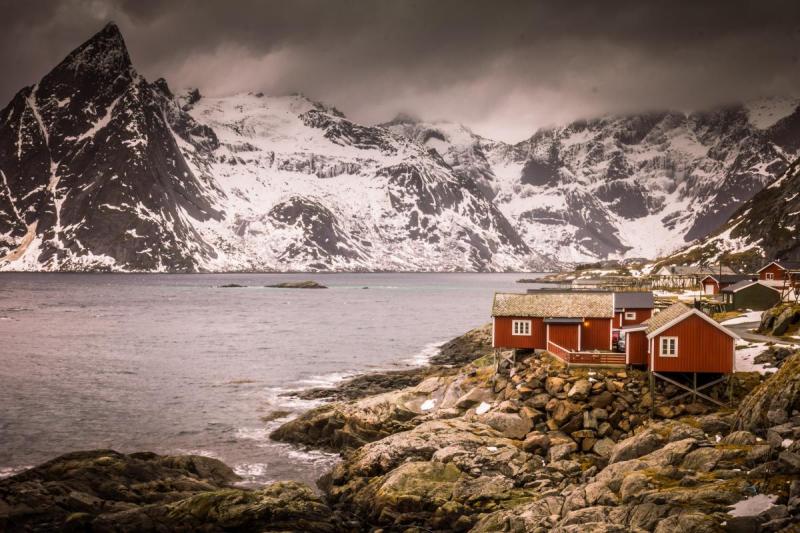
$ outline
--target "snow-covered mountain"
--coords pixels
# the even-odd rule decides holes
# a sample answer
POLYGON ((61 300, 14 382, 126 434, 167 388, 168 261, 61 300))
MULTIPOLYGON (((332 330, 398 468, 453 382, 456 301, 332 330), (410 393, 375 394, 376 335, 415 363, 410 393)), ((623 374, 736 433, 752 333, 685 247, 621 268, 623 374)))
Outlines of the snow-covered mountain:
POLYGON ((782 173, 800 152, 800 99, 776 98, 706 112, 690 113, 656 113, 625 117, 608 117, 539 131, 521 143, 510 145, 485 139, 456 124, 419 122, 404 116, 384 126, 437 150, 456 172, 472 178, 484 189, 527 243, 535 250, 549 251, 564 262, 626 257, 654 257, 681 247, 719 227, 743 203, 782 173))
POLYGON ((218 99, 202 98, 197 90, 175 96, 163 79, 150 84, 134 70, 117 26, 109 25, 71 54, 37 85, 23 89, 0 115, 0 265, 5 269, 216 270, 509 270, 542 269, 553 263, 532 251, 475 182, 452 171, 435 151, 381 128, 357 125, 335 110, 299 96, 277 97, 250 94, 218 99))
POLYGON ((797 99, 774 99, 702 113, 660 113, 598 119, 537 131, 531 138, 514 145, 486 139, 455 123, 426 123, 405 117, 376 127, 356 124, 337 110, 298 95, 278 97, 252 93, 209 99, 196 90, 173 92, 163 78, 150 83, 135 71, 118 29, 112 23, 73 52, 38 83, 20 91, 0 114, 0 269, 47 270, 97 269, 162 271, 307 270, 540 270, 562 262, 641 256, 653 257, 679 248, 723 224, 737 208, 783 172, 800 151, 800 112, 797 99))
POLYGON ((724 225, 712 234, 662 260, 659 264, 697 264, 710 265, 722 263, 742 271, 754 271, 767 261, 775 259, 800 261, 800 164, 800 159, 796 159, 779 179, 773 182, 740 207, 724 225))

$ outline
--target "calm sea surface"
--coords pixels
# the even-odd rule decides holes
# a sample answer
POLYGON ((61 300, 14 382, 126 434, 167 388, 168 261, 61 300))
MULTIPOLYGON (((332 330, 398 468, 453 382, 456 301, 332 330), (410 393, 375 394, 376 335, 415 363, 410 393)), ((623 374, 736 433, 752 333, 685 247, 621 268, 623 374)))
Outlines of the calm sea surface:
POLYGON ((295 479, 312 483, 336 460, 332 455, 268 441, 268 433, 281 422, 264 423, 261 418, 278 409, 300 412, 314 405, 280 396, 284 391, 329 384, 349 374, 421 364, 442 342, 488 321, 493 290, 523 290, 530 286, 515 284, 520 274, 143 275, 81 274, 0 274, 0 477, 72 450, 110 448, 125 452, 148 450, 163 453, 196 453, 221 458, 252 484, 277 479, 295 479), (295 279, 315 279, 331 288, 327 290, 269 289, 263 285, 295 279), (231 283, 248 286, 244 288, 220 288, 231 283))

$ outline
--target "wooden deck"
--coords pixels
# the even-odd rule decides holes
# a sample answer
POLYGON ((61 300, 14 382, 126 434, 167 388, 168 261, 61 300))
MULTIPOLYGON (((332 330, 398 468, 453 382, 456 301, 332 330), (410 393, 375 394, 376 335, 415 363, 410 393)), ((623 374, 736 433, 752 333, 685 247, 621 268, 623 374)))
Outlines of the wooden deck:
POLYGON ((548 352, 570 366, 590 366, 613 367, 625 367, 626 363, 626 356, 624 353, 597 351, 575 351, 567 349, 551 341, 548 341, 548 352))

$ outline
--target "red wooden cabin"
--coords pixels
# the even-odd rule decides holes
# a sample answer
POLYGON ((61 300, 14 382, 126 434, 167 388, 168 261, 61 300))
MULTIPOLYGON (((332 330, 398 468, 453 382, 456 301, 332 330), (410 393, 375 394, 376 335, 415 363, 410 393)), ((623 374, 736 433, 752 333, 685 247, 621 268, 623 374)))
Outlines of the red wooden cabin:
POLYGON ((789 272, 796 271, 800 271, 800 262, 796 261, 782 261, 774 261, 764 266, 758 271, 759 279, 763 281, 782 281, 788 278, 789 272))
POLYGON ((734 372, 735 350, 735 342, 738 336, 703 313, 680 303, 676 303, 640 325, 626 328, 626 364, 647 366, 649 371, 667 373, 673 372, 692 373, 719 373, 728 374, 734 372))
MULTIPOLYGON (((569 362, 581 363, 588 362, 594 352, 604 352, 611 356, 612 340, 612 324, 614 315, 613 292, 578 292, 545 290, 539 292, 531 291, 526 294, 506 293, 495 293, 492 311, 493 323, 493 347, 500 348, 546 350, 569 362)), ((603 364, 617 363, 606 359, 598 361, 603 364)), ((620 353, 619 364, 624 364, 620 353)))
POLYGON ((726 288, 742 281, 751 280, 756 277, 746 274, 739 274, 729 275, 725 274, 721 275, 716 274, 714 275, 708 275, 703 278, 700 283, 704 294, 709 295, 716 295, 726 288))

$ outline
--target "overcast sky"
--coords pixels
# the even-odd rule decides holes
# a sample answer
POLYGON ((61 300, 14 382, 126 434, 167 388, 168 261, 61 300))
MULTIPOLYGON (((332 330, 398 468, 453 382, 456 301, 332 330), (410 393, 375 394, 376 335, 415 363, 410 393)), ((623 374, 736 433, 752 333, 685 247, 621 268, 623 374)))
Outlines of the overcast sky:
POLYGON ((800 1, 743 2, 655 1, 530 2, 446 0, 290 0, 168 1, 142 0, 0 0, 0 107, 22 87, 35 82, 70 51, 112 19, 120 26, 136 68, 150 80, 164 76, 173 88, 197 85, 208 96, 253 90, 278 95, 298 91, 336 106, 356 121, 372 123, 388 120, 401 111, 424 118, 463 122, 481 134, 509 141, 524 139, 539 127, 609 113, 665 109, 692 110, 766 95, 800 95, 800 1))

